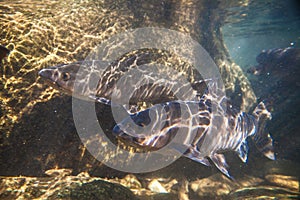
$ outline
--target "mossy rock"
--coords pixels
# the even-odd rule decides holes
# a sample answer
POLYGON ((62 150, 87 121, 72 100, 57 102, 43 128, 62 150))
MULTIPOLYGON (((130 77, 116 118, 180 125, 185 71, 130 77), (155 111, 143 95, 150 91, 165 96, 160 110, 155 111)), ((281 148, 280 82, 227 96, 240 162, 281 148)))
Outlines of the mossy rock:
POLYGON ((134 194, 128 189, 127 188, 120 185, 100 180, 96 180, 88 183, 83 184, 73 189, 72 190, 70 194, 71 199, 76 200, 76 199, 80 200, 84 199, 105 200, 124 200, 128 199, 133 200, 137 200, 138 198, 134 196, 134 194))

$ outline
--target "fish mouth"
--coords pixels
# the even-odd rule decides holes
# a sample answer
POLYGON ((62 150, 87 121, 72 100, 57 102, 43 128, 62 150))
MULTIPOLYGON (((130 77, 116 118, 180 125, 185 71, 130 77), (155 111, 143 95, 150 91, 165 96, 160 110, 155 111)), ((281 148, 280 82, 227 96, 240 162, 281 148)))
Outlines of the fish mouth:
POLYGON ((147 146, 143 145, 143 141, 147 138, 141 137, 133 136, 125 132, 117 125, 113 128, 113 135, 115 136, 123 142, 123 143, 128 144, 133 147, 140 148, 148 148, 147 146))
POLYGON ((38 74, 40 76, 46 79, 49 79, 52 75, 52 71, 51 71, 48 69, 43 69, 39 71, 38 74))
POLYGON ((56 89, 65 93, 72 95, 72 92, 62 86, 56 81, 55 82, 52 78, 52 72, 50 70, 46 69, 43 69, 39 71, 38 74, 45 82, 48 85, 54 88, 55 89, 56 89))
POLYGON ((52 72, 50 70, 46 69, 43 69, 39 71, 38 74, 46 83, 52 86, 60 86, 51 78, 52 76, 52 72))

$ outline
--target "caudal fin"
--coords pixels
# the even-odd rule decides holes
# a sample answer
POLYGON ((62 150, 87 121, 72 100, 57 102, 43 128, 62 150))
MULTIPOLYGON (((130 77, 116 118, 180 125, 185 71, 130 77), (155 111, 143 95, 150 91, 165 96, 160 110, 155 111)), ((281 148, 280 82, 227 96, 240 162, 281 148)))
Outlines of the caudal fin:
POLYGON ((257 147, 264 155, 270 159, 275 160, 275 156, 273 146, 273 141, 270 135, 265 129, 267 121, 271 119, 271 113, 268 111, 264 102, 260 102, 254 110, 252 115, 256 118, 257 122, 257 128, 256 132, 252 137, 257 147))

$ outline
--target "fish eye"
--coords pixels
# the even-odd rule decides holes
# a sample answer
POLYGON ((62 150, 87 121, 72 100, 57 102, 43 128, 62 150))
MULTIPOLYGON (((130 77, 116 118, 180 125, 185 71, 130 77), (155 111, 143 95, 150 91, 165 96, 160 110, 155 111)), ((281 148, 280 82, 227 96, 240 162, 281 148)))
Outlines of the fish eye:
POLYGON ((62 72, 62 77, 63 81, 68 81, 70 78, 70 74, 65 72, 63 74, 62 72))

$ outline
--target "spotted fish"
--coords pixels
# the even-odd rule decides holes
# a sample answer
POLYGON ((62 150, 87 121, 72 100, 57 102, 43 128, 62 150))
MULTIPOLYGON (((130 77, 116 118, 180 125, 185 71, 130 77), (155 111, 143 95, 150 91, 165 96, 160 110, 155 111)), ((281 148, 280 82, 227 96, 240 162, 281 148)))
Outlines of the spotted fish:
POLYGON ((113 92, 115 92, 118 81, 121 81, 121 86, 126 85, 126 87, 131 86, 125 90, 132 90, 132 94, 130 96, 130 104, 134 105, 138 102, 151 102, 153 104, 175 100, 178 93, 184 99, 194 99, 197 93, 201 92, 202 88, 201 76, 197 70, 189 68, 175 69, 179 72, 173 77, 168 77, 173 74, 170 67, 161 68, 161 67, 153 65, 151 69, 151 74, 154 75, 150 80, 148 74, 143 71, 147 71, 142 66, 146 64, 150 65, 160 59, 164 54, 145 50, 145 51, 123 56, 122 58, 111 63, 107 63, 98 60, 84 61, 80 61, 68 64, 63 64, 43 69, 39 71, 39 76, 49 84, 54 87, 65 93, 84 100, 90 100, 111 105, 111 100, 113 92), (135 69, 134 73, 139 74, 138 80, 143 86, 137 87, 135 82, 130 77, 126 79, 122 79, 125 75, 135 69), (189 83, 188 85, 178 84, 182 77, 189 83), (161 83, 163 80, 163 86, 161 83))
MULTIPOLYGON (((139 77, 141 82, 146 84, 134 92, 130 99, 133 103, 152 101, 154 106, 140 112, 128 110, 131 115, 126 118, 115 126, 113 130, 113 134, 126 143, 147 150, 153 150, 162 148, 172 142, 174 149, 180 152, 185 156, 206 165, 210 165, 208 158, 225 174, 229 177, 228 166, 221 151, 231 150, 236 151, 242 160, 246 162, 247 158, 248 148, 246 138, 251 137, 255 142, 257 146, 268 158, 273 159, 275 158, 273 151, 272 140, 269 134, 264 132, 264 127, 267 120, 271 118, 271 114, 266 109, 264 103, 259 104, 252 114, 248 114, 237 110, 230 105, 226 103, 226 97, 212 92, 208 90, 203 94, 201 93, 205 81, 193 70, 181 68, 180 76, 187 71, 192 72, 186 75, 194 75, 194 77, 189 79, 190 83, 186 88, 184 84, 177 84, 180 88, 175 88, 171 81, 164 79, 164 87, 160 87, 161 76, 153 83, 149 82, 148 75, 139 77), (175 96, 181 92, 182 100, 176 100, 175 96), (136 127, 147 127, 148 132, 142 132, 146 129, 136 129, 136 127), (173 142, 179 134, 181 139, 173 142)), ((111 98, 118 81, 128 72, 133 69, 144 70, 141 66, 144 64, 151 63, 153 59, 153 54, 144 52, 142 53, 133 55, 109 64, 97 60, 87 61, 81 61, 73 63, 60 65, 41 70, 38 74, 51 85, 66 93, 78 98, 86 100, 90 100, 111 105, 114 103, 111 98), (77 79, 77 90, 74 89, 76 82, 77 79)), ((157 70, 158 74, 172 75, 171 71, 161 71, 169 68, 164 69, 158 68, 157 70)), ((213 80, 211 84, 214 92, 218 90, 217 84, 213 80)), ((129 79, 125 79, 122 83, 136 84, 129 79)), ((171 77, 176 81, 180 77, 171 77)))
POLYGON ((181 153, 185 156, 204 165, 211 166, 208 157, 220 171, 227 176, 231 177, 228 171, 228 166, 222 152, 227 151, 235 151, 243 162, 247 162, 248 147, 246 138, 251 137, 258 148, 267 158, 274 160, 275 158, 273 150, 272 139, 268 133, 264 131, 266 122, 271 118, 271 114, 266 108, 264 102, 259 103, 251 114, 240 111, 234 108, 227 102, 225 97, 221 97, 217 100, 212 97, 208 91, 201 97, 200 101, 172 101, 156 105, 143 111, 133 114, 122 121, 114 127, 113 134, 129 145, 150 150, 155 150, 160 149, 168 145, 181 153), (178 134, 183 134, 177 140, 173 141, 178 134))

